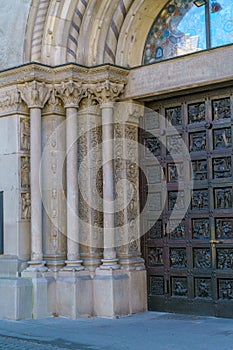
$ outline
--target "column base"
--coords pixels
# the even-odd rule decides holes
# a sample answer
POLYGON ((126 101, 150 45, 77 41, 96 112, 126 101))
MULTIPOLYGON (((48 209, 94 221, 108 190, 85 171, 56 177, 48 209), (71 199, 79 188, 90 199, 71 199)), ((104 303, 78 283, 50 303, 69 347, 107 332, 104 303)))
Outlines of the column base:
POLYGON ((64 271, 80 271, 85 269, 84 265, 83 267, 82 265, 83 261, 81 260, 66 260, 65 263, 66 265, 61 269, 64 271))
POLYGON ((44 272, 48 271, 48 269, 45 265, 46 263, 45 261, 41 261, 37 260, 39 261, 34 260, 36 261, 31 260, 33 261, 28 261, 28 265, 29 265, 26 269, 26 271, 35 272, 44 272))
POLYGON ((102 264, 100 267, 101 270, 115 270, 120 269, 120 265, 118 263, 119 260, 117 259, 103 259, 101 260, 102 264))

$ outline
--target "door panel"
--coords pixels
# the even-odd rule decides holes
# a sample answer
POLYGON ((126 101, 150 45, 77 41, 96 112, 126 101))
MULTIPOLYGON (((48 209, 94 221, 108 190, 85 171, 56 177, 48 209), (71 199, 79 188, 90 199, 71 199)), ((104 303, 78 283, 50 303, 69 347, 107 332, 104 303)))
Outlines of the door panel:
POLYGON ((148 301, 150 310, 192 313, 202 315, 211 315, 233 317, 233 239, 232 154, 232 109, 233 103, 231 91, 219 90, 214 92, 150 103, 141 126, 141 141, 145 147, 140 156, 145 176, 141 176, 142 210, 146 202, 146 210, 142 211, 142 230, 146 233, 143 238, 143 251, 148 273, 148 301), (183 153, 181 138, 189 151, 190 159, 183 153))

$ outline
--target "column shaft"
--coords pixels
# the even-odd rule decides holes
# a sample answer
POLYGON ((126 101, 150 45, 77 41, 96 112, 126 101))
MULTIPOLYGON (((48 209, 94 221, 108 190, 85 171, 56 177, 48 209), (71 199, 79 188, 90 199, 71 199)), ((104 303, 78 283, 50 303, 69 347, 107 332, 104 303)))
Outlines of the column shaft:
POLYGON ((78 146, 77 142, 78 132, 78 115, 77 108, 73 107, 66 107, 66 143, 67 159, 66 157, 67 165, 67 259, 66 263, 67 265, 66 269, 73 268, 82 268, 81 264, 79 246, 79 237, 78 202, 78 146))
POLYGON ((114 137, 113 118, 113 111, 114 103, 110 102, 102 105, 102 121, 103 143, 102 153, 103 157, 103 196, 104 202, 103 201, 104 222, 104 251, 103 268, 105 265, 118 268, 116 256, 115 225, 115 216, 114 193, 114 164, 113 160, 114 156, 113 151, 114 151, 113 142, 114 137))
POLYGON ((40 186, 40 172, 41 150, 41 108, 31 108, 30 111, 31 123, 30 127, 31 137, 31 147, 30 151, 31 173, 31 260, 36 262, 41 263, 43 258, 42 247, 42 204, 40 186))

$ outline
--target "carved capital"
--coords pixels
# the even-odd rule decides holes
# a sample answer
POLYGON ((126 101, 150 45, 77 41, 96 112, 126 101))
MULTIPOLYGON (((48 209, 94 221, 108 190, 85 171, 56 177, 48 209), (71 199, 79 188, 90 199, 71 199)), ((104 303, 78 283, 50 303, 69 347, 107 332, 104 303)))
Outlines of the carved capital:
POLYGON ((82 83, 79 84, 71 80, 68 82, 62 82, 60 87, 56 90, 59 96, 63 102, 65 108, 73 107, 74 108, 78 108, 80 103, 83 98, 87 97, 87 87, 82 84, 82 83))
POLYGON ((40 83, 34 80, 34 81, 25 84, 18 87, 18 92, 19 92, 22 99, 28 106, 28 108, 43 108, 45 104, 48 100, 50 96, 50 90, 46 85, 45 83, 40 83))
POLYGON ((90 93, 94 96, 94 98, 99 104, 103 104, 117 101, 122 93, 123 93, 125 84, 124 82, 120 83, 116 82, 112 82, 108 80, 106 80, 103 82, 90 85, 89 89, 90 93))

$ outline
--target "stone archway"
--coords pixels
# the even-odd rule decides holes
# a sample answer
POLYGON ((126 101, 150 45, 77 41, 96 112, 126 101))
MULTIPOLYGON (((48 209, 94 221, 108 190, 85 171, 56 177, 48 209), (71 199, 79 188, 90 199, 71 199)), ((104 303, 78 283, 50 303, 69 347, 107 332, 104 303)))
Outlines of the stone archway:
POLYGON ((130 67, 140 65, 145 41, 149 30, 156 16, 163 7, 167 0, 156 2, 152 0, 115 0, 110 2, 107 0, 64 0, 60 1, 36 0, 32 2, 25 40, 25 60, 39 62, 53 66, 70 62, 75 62, 83 65, 92 66, 107 63, 130 67))

